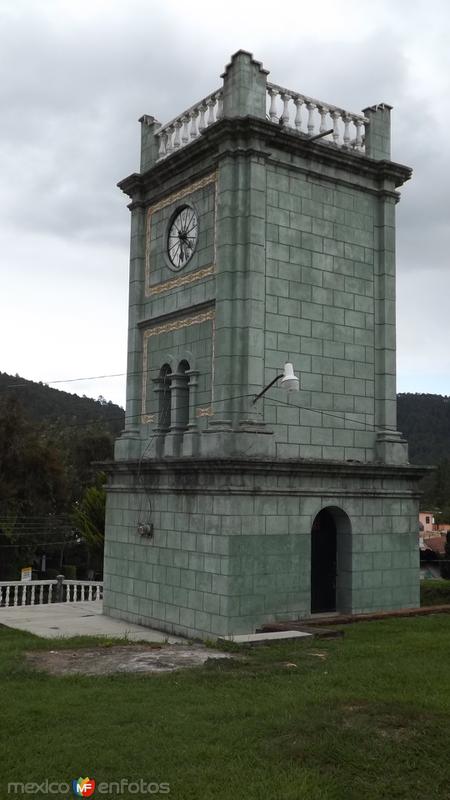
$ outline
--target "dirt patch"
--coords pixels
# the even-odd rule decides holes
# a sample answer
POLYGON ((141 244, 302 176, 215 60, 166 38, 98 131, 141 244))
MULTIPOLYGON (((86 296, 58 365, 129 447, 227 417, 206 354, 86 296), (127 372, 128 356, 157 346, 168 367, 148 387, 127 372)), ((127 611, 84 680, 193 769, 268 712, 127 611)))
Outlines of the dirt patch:
POLYGON ((397 714, 371 708, 368 704, 357 704, 355 705, 344 705, 342 708, 346 715, 342 722, 343 728, 352 729, 361 729, 370 730, 376 735, 384 739, 390 739, 396 741, 408 740, 417 735, 417 731, 415 721, 410 719, 405 719, 404 715, 397 714))
POLYGON ((53 675, 105 675, 115 673, 155 673, 170 672, 186 668, 202 666, 209 660, 232 658, 230 654, 208 649, 200 645, 166 645, 158 646, 150 645, 128 646, 97 647, 92 649, 84 648, 73 650, 66 649, 41 652, 30 652, 25 654, 27 662, 35 668, 53 675))

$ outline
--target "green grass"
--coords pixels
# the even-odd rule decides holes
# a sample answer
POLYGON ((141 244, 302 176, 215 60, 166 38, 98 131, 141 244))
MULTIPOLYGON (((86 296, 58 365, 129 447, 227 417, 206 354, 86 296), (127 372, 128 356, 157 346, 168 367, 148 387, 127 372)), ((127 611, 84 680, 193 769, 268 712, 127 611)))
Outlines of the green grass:
MULTIPOLYGON (((397 619, 346 626, 344 639, 287 643, 248 649, 229 647, 245 660, 210 664, 204 668, 163 675, 118 675, 106 677, 53 677, 32 671, 24 664, 23 653, 28 650, 92 645, 92 639, 50 641, 1 627, 0 631, 0 799, 5 800, 7 781, 68 781, 80 775, 93 777, 99 782, 123 778, 170 783, 170 797, 179 800, 305 800, 445 799, 450 797, 450 762, 447 754, 450 737, 450 689, 446 671, 450 658, 450 615, 434 615, 424 618, 397 619)), ((153 796, 123 793, 120 797, 153 796)))
POLYGON ((450 580, 423 580, 420 585, 421 606, 423 606, 450 604, 450 580))

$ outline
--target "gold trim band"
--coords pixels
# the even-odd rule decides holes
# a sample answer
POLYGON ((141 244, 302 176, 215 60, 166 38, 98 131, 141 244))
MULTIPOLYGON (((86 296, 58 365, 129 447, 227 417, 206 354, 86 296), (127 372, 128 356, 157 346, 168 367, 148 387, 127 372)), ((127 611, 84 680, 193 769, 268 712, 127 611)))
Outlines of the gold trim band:
POLYGON ((153 285, 149 287, 149 295, 158 294, 196 282, 214 274, 215 270, 214 265, 210 265, 210 266, 165 282, 153 285))
POLYGON ((209 310, 201 313, 194 316, 175 319, 163 324, 155 326, 144 331, 144 340, 152 336, 161 335, 159 334, 175 331, 187 327, 205 322, 214 319, 215 315, 214 309, 209 310))

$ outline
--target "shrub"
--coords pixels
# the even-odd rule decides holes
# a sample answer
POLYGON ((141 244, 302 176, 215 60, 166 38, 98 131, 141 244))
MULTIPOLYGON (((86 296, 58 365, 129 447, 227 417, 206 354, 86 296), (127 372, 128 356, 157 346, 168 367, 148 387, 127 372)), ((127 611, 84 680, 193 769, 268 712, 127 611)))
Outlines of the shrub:
POLYGON ((421 606, 441 605, 450 604, 450 580, 422 580, 420 586, 421 606))
POLYGON ((64 574, 64 577, 69 580, 76 580, 77 576, 77 567, 74 565, 64 565, 61 570, 61 574, 64 574))

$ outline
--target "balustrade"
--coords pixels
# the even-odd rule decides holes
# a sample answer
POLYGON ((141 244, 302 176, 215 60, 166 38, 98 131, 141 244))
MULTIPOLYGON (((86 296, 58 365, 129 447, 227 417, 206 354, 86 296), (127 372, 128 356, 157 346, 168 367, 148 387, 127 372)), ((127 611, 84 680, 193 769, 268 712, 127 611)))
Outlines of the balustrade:
POLYGON ((323 139, 334 144, 339 147, 364 152, 364 142, 365 126, 368 122, 367 118, 362 115, 353 113, 337 107, 269 83, 267 87, 267 115, 269 120, 307 135, 311 137, 326 134, 323 139))
POLYGON ((97 601, 101 600, 103 595, 103 583, 91 581, 64 580, 60 581, 56 580, 30 581, 8 581, 0 582, 0 608, 47 604, 55 602, 74 602, 97 601))
POLYGON ((159 141, 159 155, 158 160, 165 158, 175 151, 183 147, 200 136, 206 128, 223 117, 223 91, 219 89, 191 107, 162 127, 155 134, 159 141))

